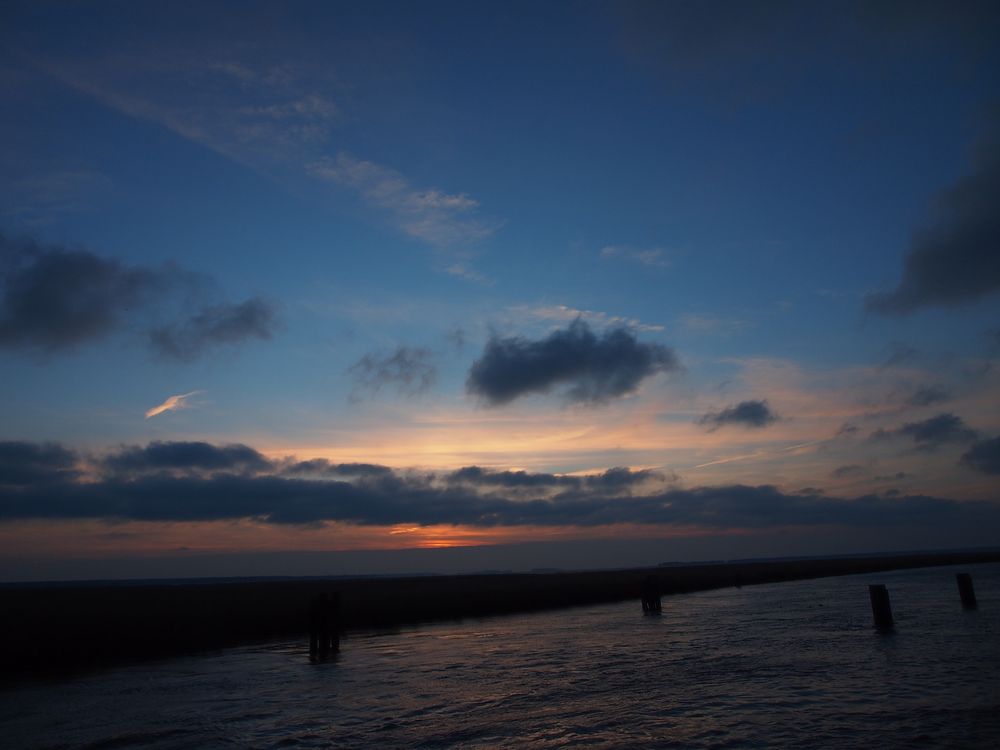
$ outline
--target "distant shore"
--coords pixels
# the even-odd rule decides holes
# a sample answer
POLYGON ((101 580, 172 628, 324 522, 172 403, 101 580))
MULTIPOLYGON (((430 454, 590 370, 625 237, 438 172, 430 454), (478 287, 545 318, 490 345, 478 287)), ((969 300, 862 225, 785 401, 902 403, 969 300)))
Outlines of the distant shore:
MULTIPOLYGON (((57 677, 119 664, 209 651, 246 643, 301 636, 305 658, 308 602, 319 593, 339 591, 342 602, 342 623, 348 637, 351 631, 635 599, 638 613, 644 580, 654 574, 663 596, 708 589, 910 568, 1000 562, 1000 550, 987 551, 776 561, 758 561, 603 571, 380 578, 287 580, 215 583, 18 587, 0 589, 0 673, 5 686, 35 677, 57 677)), ((664 612, 669 616, 669 602, 664 602, 664 612)))

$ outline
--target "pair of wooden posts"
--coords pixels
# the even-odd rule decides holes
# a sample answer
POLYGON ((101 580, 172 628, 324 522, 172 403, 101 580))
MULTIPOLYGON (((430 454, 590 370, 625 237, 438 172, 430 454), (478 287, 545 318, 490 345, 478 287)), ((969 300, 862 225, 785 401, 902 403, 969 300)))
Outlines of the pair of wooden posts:
POLYGON ((321 594, 310 601, 308 615, 310 639, 310 659, 314 661, 324 659, 339 650, 339 645, 341 625, 340 608, 340 595, 338 591, 331 594, 325 593, 321 594))
POLYGON ((659 582, 656 576, 650 575, 645 579, 642 590, 642 608, 644 613, 648 614, 661 612, 661 600, 659 582))
MULTIPOLYGON (((868 587, 875 626, 880 631, 892 630, 894 623, 888 592, 885 584, 873 584, 868 587)), ((971 577, 968 573, 958 573, 956 579, 963 608, 968 609, 977 609, 977 602, 971 577)))

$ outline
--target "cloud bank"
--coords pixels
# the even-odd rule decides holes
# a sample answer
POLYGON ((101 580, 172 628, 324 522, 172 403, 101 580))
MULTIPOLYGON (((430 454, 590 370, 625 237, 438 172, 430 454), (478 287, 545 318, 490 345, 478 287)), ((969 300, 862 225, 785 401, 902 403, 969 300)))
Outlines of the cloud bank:
POLYGON ((661 524, 710 529, 757 529, 796 526, 898 526, 973 527, 983 524, 1000 525, 1000 504, 979 501, 962 502, 929 496, 834 498, 814 492, 787 493, 771 485, 679 488, 657 473, 617 468, 585 477, 500 471, 470 467, 447 473, 399 471, 375 465, 269 459, 249 446, 177 442, 124 447, 102 457, 85 457, 59 445, 4 442, 0 443, 0 522, 22 519, 90 519, 168 522, 250 518, 270 524, 314 524, 333 520, 362 525, 463 525, 484 528, 525 525, 586 527, 619 524, 661 524))
POLYGON ((655 374, 680 369, 680 363, 673 350, 660 344, 640 342, 634 333, 624 328, 611 328, 598 337, 582 319, 576 319, 565 329, 555 331, 542 340, 530 340, 520 337, 491 336, 481 357, 472 363, 466 382, 467 391, 491 406, 503 405, 525 395, 547 393, 558 387, 565 387, 564 395, 571 402, 597 404, 634 392, 643 380, 655 374))

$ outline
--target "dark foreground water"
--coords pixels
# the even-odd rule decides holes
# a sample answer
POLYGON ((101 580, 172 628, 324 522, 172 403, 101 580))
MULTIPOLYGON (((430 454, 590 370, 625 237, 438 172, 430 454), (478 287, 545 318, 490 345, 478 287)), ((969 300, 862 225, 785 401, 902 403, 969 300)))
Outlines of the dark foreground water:
POLYGON ((642 616, 639 601, 350 636, 335 661, 309 665, 301 642, 285 642, 120 669, 88 677, 0 692, 0 742, 5 748, 246 747, 559 747, 569 745, 604 747, 927 747, 1000 748, 1000 563, 962 568, 972 573, 981 606, 969 613, 961 609, 952 568, 933 568, 729 589, 665 598, 663 616, 642 616), (866 583, 887 583, 897 623, 894 634, 873 631, 866 583))

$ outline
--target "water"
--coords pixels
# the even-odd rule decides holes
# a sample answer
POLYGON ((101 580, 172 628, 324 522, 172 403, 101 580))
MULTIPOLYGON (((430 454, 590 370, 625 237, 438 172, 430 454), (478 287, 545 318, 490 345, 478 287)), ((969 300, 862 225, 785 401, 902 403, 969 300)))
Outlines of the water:
POLYGON ((961 609, 952 568, 936 568, 747 587, 665 598, 663 616, 642 616, 639 601, 404 629, 396 632, 350 635, 335 661, 309 665, 301 642, 284 642, 113 670, 105 673, 0 693, 0 736, 6 748, 371 747, 635 747, 721 748, 726 747, 1000 747, 1000 564, 964 567, 972 574, 981 606, 971 613, 961 609), (897 624, 893 635, 873 631, 866 583, 887 583, 897 624))

